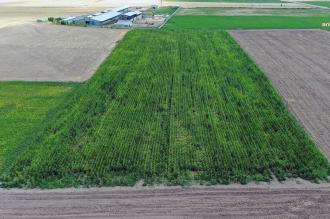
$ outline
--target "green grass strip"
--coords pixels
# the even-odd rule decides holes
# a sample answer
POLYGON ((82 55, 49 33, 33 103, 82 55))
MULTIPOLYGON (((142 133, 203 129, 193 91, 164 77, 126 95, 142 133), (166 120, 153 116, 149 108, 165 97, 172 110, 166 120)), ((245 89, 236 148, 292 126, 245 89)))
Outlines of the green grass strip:
MULTIPOLYGON (((330 22, 330 17, 295 17, 273 16, 192 16, 186 15, 188 16, 176 16, 171 19, 165 27, 165 28, 170 29, 311 29, 322 29, 322 23, 330 22)), ((323 28, 325 29, 330 29, 330 28, 323 28)))

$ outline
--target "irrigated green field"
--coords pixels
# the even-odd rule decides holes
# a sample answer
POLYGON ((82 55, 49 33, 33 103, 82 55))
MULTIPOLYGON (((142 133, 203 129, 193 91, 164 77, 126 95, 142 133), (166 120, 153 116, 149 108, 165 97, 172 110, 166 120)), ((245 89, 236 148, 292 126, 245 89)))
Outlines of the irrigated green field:
POLYGON ((306 3, 313 5, 321 6, 330 8, 330 1, 313 1, 309 2, 303 2, 306 3))
POLYGON ((178 16, 185 15, 204 15, 211 16, 209 15, 216 16, 283 16, 290 17, 294 16, 305 17, 313 17, 311 16, 320 17, 326 17, 330 18, 330 10, 321 8, 302 9, 298 9, 268 8, 232 8, 210 7, 197 7, 195 8, 182 8, 177 14, 178 16))
MULTIPOLYGON (((322 29, 322 23, 329 22, 330 16, 324 16, 320 17, 312 16, 305 17, 279 16, 192 16, 186 15, 188 16, 174 16, 168 23, 164 28, 171 29, 322 29)), ((330 29, 329 27, 324 29, 330 29)))
POLYGON ((3 186, 56 187, 83 185, 132 185, 142 178, 146 183, 161 182, 172 184, 185 184, 195 180, 209 184, 238 182, 245 183, 252 180, 271 180, 273 174, 281 181, 287 177, 300 177, 311 180, 324 179, 329 175, 329 164, 316 146, 288 111, 277 93, 267 78, 226 32, 188 30, 182 31, 160 30, 135 30, 128 33, 124 39, 88 82, 77 90, 74 95, 62 102, 43 129, 32 139, 27 139, 18 149, 17 159, 9 155, 7 162, 11 164, 5 172, 3 186))
POLYGON ((9 151, 11 150, 25 138, 29 138, 36 133, 33 131, 39 126, 49 110, 58 104, 59 102, 75 85, 71 84, 57 83, 44 83, 22 82, 1 82, 0 85, 0 171, 4 160, 9 151))
POLYGON ((161 7, 157 9, 150 9, 146 12, 149 13, 150 13, 162 15, 170 15, 174 13, 178 8, 179 7, 161 7))

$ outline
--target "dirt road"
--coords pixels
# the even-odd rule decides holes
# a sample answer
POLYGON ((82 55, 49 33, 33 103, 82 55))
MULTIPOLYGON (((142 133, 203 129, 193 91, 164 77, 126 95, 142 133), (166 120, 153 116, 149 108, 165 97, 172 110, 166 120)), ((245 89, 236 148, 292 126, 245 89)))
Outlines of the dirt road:
POLYGON ((116 30, 105 28, 92 28, 74 27, 46 24, 30 24, 28 25, 23 25, 0 28, 0 81, 10 81, 14 80, 27 81, 84 81, 90 78, 98 67, 116 45, 118 40, 122 39, 127 30, 116 30))
POLYGON ((284 99, 290 109, 303 126, 315 140, 330 160, 330 60, 330 32, 319 30, 259 30, 257 31, 231 31, 232 35, 240 44, 256 61, 269 77, 284 99))
POLYGON ((320 185, 314 184, 307 187, 297 184, 293 186, 284 185, 276 186, 248 186, 235 185, 227 186, 183 188, 177 187, 143 188, 106 188, 78 189, 36 190, 0 190, 0 212, 1 218, 116 218, 176 218, 180 217, 197 218, 218 218, 223 216, 238 218, 317 218, 330 216, 330 187, 326 185, 320 185))

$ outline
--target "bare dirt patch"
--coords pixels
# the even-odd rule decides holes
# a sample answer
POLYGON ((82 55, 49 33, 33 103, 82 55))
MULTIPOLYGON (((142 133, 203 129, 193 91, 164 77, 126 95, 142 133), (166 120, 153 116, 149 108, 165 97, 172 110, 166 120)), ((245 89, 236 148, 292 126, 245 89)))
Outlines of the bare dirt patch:
POLYGON ((106 58, 117 43, 125 34, 127 30, 114 30, 106 28, 93 28, 73 27, 45 24, 30 24, 28 25, 23 25, 0 28, 0 81, 11 81, 15 80, 26 81, 84 81, 90 78, 101 63, 106 58))
POLYGON ((328 217, 330 213, 330 185, 321 184, 299 185, 278 184, 276 185, 239 185, 183 188, 179 187, 160 187, 102 188, 80 189, 32 190, 0 190, 0 215, 5 218, 176 218, 180 217, 197 218, 218 218, 226 216, 236 218, 273 218, 328 217))
POLYGON ((330 32, 319 30, 259 30, 257 31, 231 31, 231 34, 240 44, 256 61, 269 77, 284 99, 290 109, 303 126, 315 140, 325 154, 330 160, 330 61, 330 32))

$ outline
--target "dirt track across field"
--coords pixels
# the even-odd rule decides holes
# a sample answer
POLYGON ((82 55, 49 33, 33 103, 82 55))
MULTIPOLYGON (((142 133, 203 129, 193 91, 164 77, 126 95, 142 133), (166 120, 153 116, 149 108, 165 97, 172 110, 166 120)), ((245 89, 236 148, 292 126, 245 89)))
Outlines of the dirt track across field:
POLYGON ((30 24, 28 25, 22 25, 0 28, 0 81, 11 81, 15 80, 24 81, 75 81, 79 82, 84 81, 90 78, 98 67, 128 30, 116 30, 105 28, 92 28, 74 27, 46 24, 30 24))
POLYGON ((178 187, 140 188, 109 188, 75 189, 37 190, 0 190, 0 218, 110 218, 218 218, 222 217, 243 218, 322 218, 330 217, 330 186, 323 184, 314 184, 307 186, 297 184, 293 186, 284 185, 274 186, 257 185, 259 186, 240 185, 184 188, 178 187))
POLYGON ((330 32, 319 30, 253 30, 251 31, 231 31, 232 35, 266 73, 286 102, 289 108, 304 127, 316 141, 326 155, 330 160, 330 42, 330 32))

